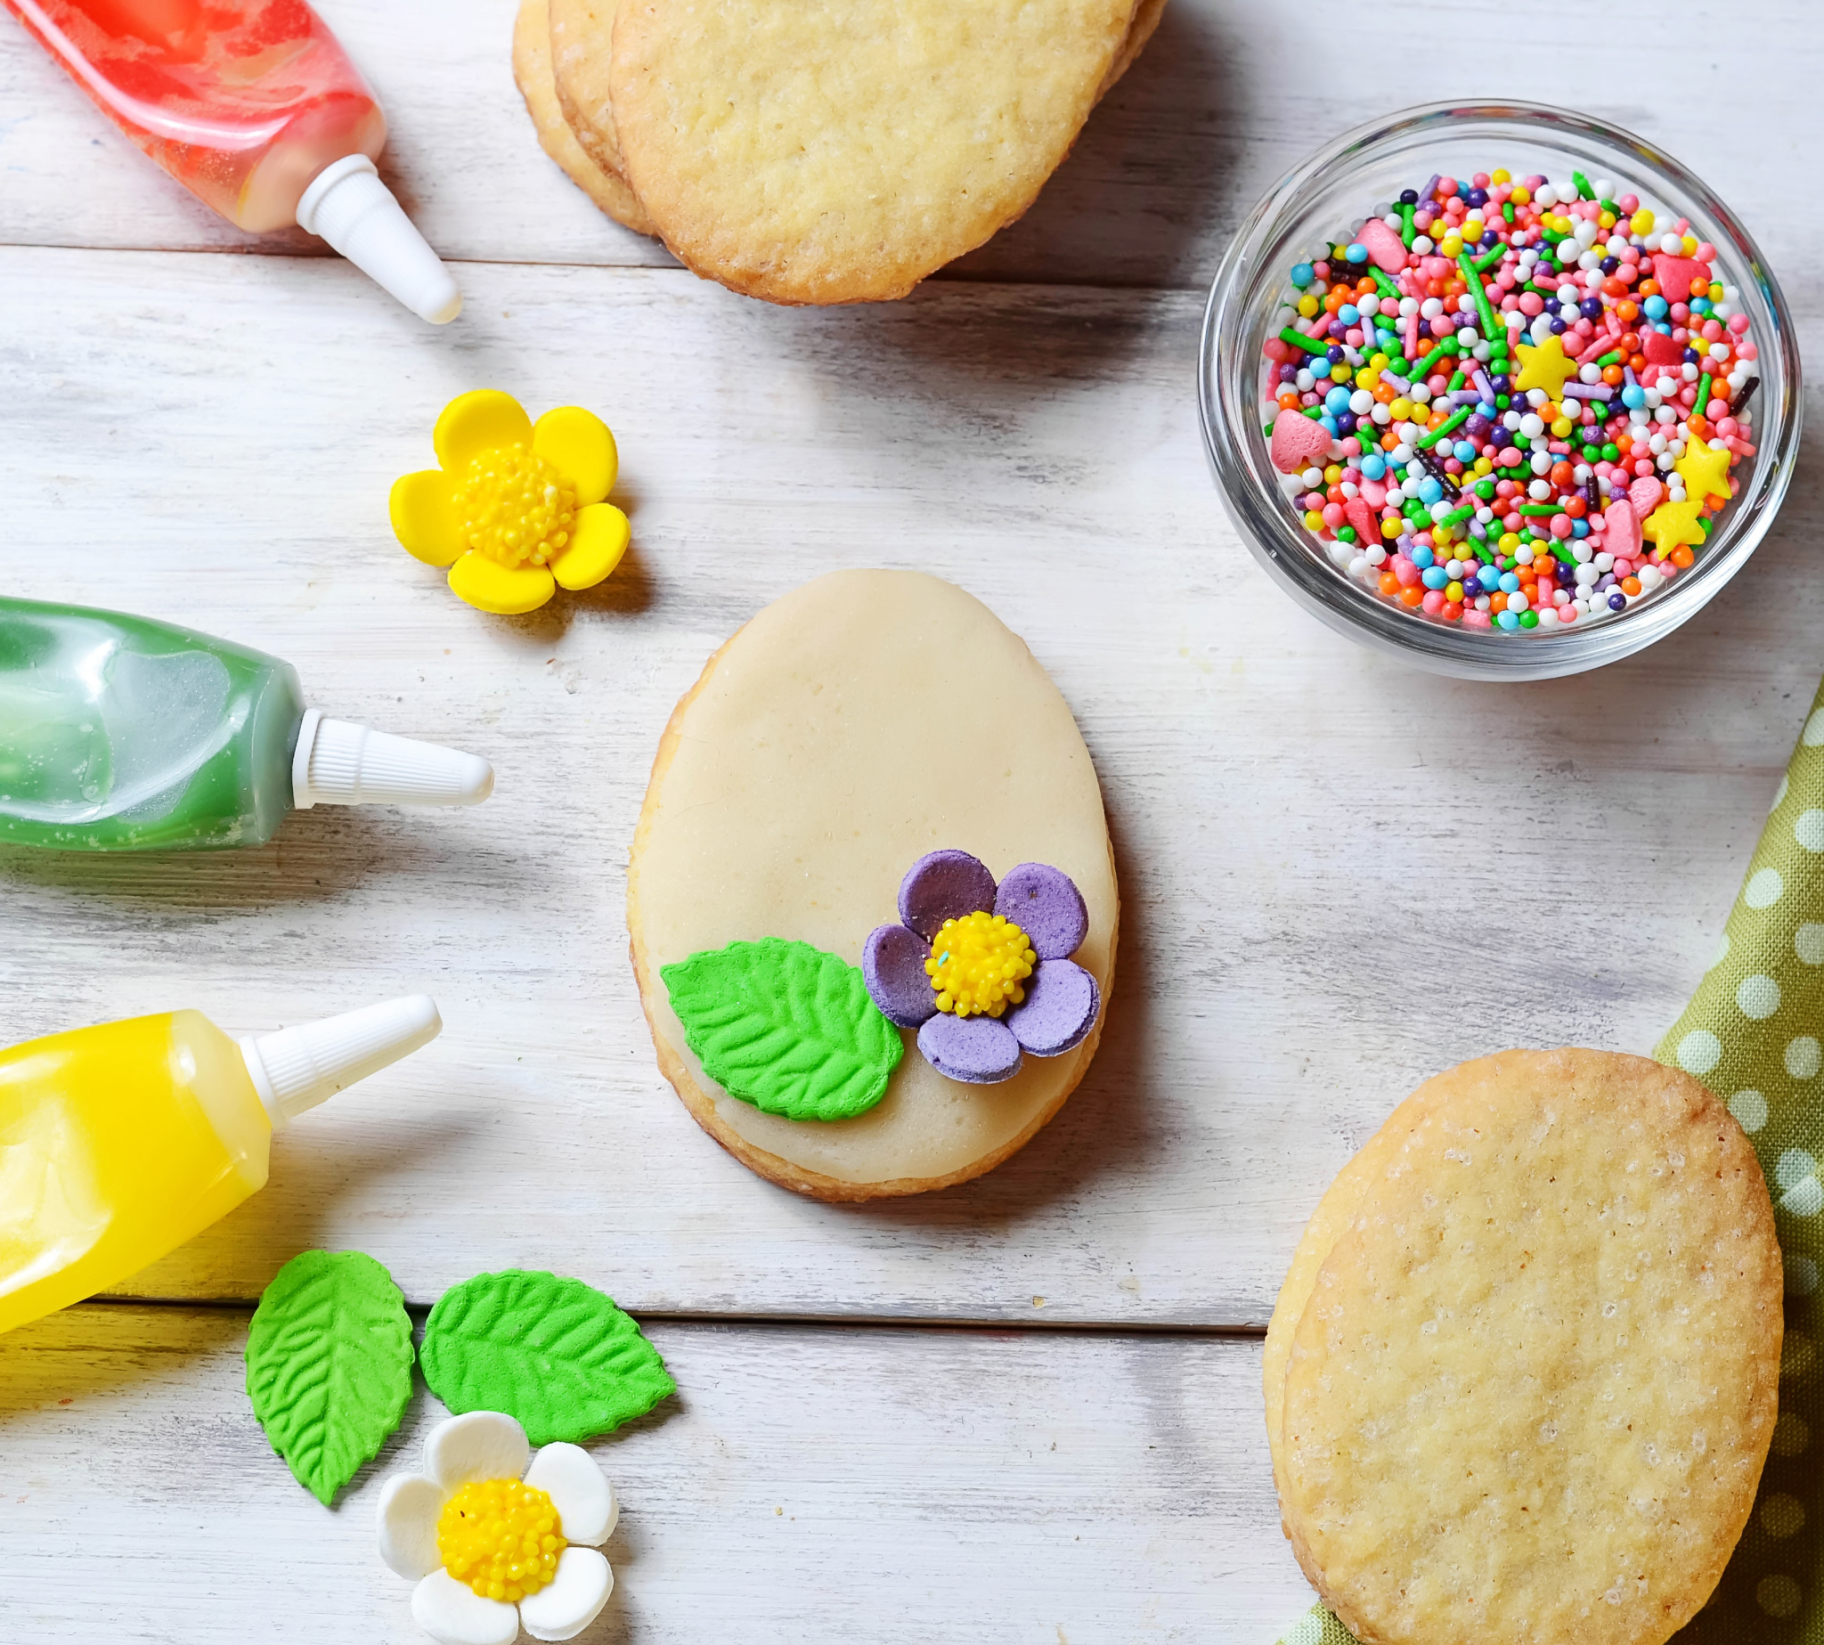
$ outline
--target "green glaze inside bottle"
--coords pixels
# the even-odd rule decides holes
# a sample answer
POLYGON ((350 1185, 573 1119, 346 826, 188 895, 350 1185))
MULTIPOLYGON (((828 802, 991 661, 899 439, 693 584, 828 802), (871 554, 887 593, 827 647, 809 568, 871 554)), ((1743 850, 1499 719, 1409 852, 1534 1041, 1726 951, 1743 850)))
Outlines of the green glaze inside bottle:
POLYGON ((0 597, 0 841, 70 850, 179 850, 261 845, 269 840, 289 810, 317 803, 468 804, 490 793, 493 773, 484 760, 322 717, 305 706, 299 676, 289 664, 258 651, 161 622, 109 612, 0 597))

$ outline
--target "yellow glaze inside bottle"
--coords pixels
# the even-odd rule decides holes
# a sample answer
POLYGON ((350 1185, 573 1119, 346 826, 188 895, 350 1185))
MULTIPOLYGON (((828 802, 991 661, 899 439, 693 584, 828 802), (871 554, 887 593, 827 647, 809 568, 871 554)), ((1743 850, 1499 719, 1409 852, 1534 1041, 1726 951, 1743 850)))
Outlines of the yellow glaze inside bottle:
POLYGON ((272 1128, 238 1045, 197 1012, 189 1010, 102 1025, 35 1040, 0 1053, 0 1333, 115 1285, 194 1236, 265 1185, 272 1128))

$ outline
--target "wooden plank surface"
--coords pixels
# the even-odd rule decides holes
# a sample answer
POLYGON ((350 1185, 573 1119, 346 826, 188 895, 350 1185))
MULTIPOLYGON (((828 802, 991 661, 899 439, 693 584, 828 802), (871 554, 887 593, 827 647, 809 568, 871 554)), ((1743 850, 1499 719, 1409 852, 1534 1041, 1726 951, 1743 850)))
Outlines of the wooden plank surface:
POLYGON ((1435 681, 1367 655, 1297 613, 1238 546, 1203 467, 1191 401, 1195 295, 941 283, 890 309, 817 313, 741 304, 677 271, 472 265, 470 316, 441 333, 378 301, 354 271, 317 260, 17 249, 2 252, 0 459, 12 589, 183 619, 291 658, 326 709, 479 750, 499 764, 498 797, 467 814, 314 811, 293 818, 267 850, 175 861, 4 855, 0 1030, 5 1039, 185 1003, 245 1031, 420 987, 441 999, 451 1028, 431 1050, 317 1112, 280 1142, 271 1188, 131 1287, 156 1296, 248 1298, 301 1245, 369 1249, 420 1303, 481 1267, 520 1263, 582 1274, 638 1309, 769 1315, 1262 1325, 1299 1226, 1333 1172, 1414 1082, 1462 1057, 1521 1043, 1651 1047, 1705 964, 1818 670, 1821 589, 1805 572, 1823 509, 1809 462, 1753 568, 1685 630, 1645 655, 1592 676, 1515 689, 1435 681), (835 564, 922 566, 969 586, 1031 643, 1080 717, 1106 789, 1127 911, 1105 1049, 1058 1121, 1009 1166, 957 1192, 858 1209, 813 1206, 757 1181, 701 1135, 657 1075, 624 953, 623 860, 660 728, 711 650, 762 603, 835 564), (620 433, 636 549, 611 584, 518 621, 479 616, 391 543, 384 503, 391 476, 428 460, 430 423, 449 394, 483 384, 600 407, 620 433))
POLYGON ((368 1249, 421 1305, 480 1268, 528 1264, 581 1275, 645 1312, 683 1390, 676 1405, 596 1447, 623 1493, 616 1599, 585 1641, 1270 1642, 1310 1597, 1279 1535, 1258 1411, 1258 1343, 1154 1327, 1260 1327, 1302 1221, 1333 1172, 1411 1084, 1454 1060, 1515 1043, 1648 1047, 1681 1006, 1709 953, 1821 665, 1819 406, 1786 510, 1749 570, 1690 627, 1644 656, 1584 679, 1508 689, 1428 680, 1361 653, 1303 618, 1254 570, 1207 479, 1191 399, 1201 296, 1236 223, 1278 174, 1339 129, 1421 96, 1532 97, 1618 118, 1692 163, 1748 221, 1794 302, 1807 355, 1824 343, 1820 228, 1792 191, 1824 140, 1815 0, 1761 0, 1676 18, 1643 0, 1608 7, 1597 53, 1582 0, 1543 0, 1499 21, 1469 0, 1261 7, 1246 0, 1172 0, 1159 35, 1026 218, 906 303, 871 312, 776 312, 703 285, 594 211, 537 150, 507 70, 511 0, 322 0, 391 114, 388 176, 470 294, 461 325, 432 333, 295 233, 254 241, 226 227, 146 164, 9 20, 0 46, 0 587, 184 620, 289 657, 326 710, 485 752, 501 772, 497 799, 461 815, 313 811, 261 851, 186 860, 82 860, 0 851, 0 1041, 183 1003, 250 1031, 416 987, 441 999, 450 1028, 429 1050, 314 1114, 279 1143, 271 1188, 128 1289, 225 1306, 84 1306, 0 1340, 0 1640, 416 1640, 403 1591, 372 1554, 372 1501, 439 1412, 421 1391, 402 1432, 336 1511, 321 1510, 269 1454, 240 1389, 247 1300, 302 1246, 368 1249), (625 960, 624 857, 659 728, 709 652, 762 603, 842 564, 915 565, 969 586, 1030 642, 1079 715, 1106 789, 1125 901, 1121 967, 1102 1055, 1058 1121, 1009 1166, 957 1192, 861 1208, 810 1205, 753 1178, 701 1136, 657 1075, 625 960), (396 550, 384 520, 391 477, 428 461, 430 421, 451 393, 482 385, 598 407, 619 432, 636 549, 610 585, 520 621, 483 619, 396 550), (1400 72, 1399 41, 1424 43, 1425 77, 1400 72))
MULTIPOLYGON (((680 1394, 631 1429, 591 1445, 622 1498, 622 1523, 607 1546, 617 1590, 583 1645, 696 1645, 719 1638, 754 1645, 844 1640, 897 1645, 961 1639, 991 1645, 1110 1645, 1231 1638, 1266 1645, 1308 1605, 1308 1592, 1279 1531, 1257 1402, 1258 1343, 1205 1338, 656 1324, 650 1333, 679 1381, 680 1394)), ((423 1433, 444 1413, 421 1388, 399 1433, 332 1511, 319 1506, 270 1452, 241 1388, 244 1311, 85 1306, 14 1333, 0 1353, 0 1542, 6 1550, 0 1626, 9 1642, 102 1638, 139 1645, 243 1645, 248 1639, 412 1645, 408 1585, 383 1568, 375 1551, 373 1515, 381 1481, 416 1465, 423 1433)))
MULTIPOLYGON (((1677 24, 1653 0, 1619 0, 1603 10, 1604 33, 1625 55, 1576 47, 1590 26, 1583 0, 1535 0, 1520 17, 1498 21, 1471 0, 1398 0, 1375 9, 1372 27, 1349 0, 1314 0, 1293 9, 1240 0, 1171 0, 1154 41, 1092 119, 1073 154, 1028 215, 952 271, 981 279, 1206 287, 1237 222, 1277 176, 1341 129, 1430 97, 1528 99, 1596 112, 1641 132, 1692 165, 1746 218, 1785 277, 1818 287, 1815 230, 1787 190, 1815 162, 1821 129, 1816 93, 1824 64, 1815 0, 1751 0, 1677 24), (1401 37, 1436 43, 1443 55, 1416 78, 1398 68, 1401 37)), ((512 0, 325 0, 320 8, 370 79, 390 118, 386 173, 433 243, 452 258, 521 262, 669 264, 664 248, 603 218, 539 151, 509 70, 512 0)), ((299 232, 258 241, 231 228, 148 165, 11 21, 0 32, 0 244, 282 251, 310 244, 299 232)))

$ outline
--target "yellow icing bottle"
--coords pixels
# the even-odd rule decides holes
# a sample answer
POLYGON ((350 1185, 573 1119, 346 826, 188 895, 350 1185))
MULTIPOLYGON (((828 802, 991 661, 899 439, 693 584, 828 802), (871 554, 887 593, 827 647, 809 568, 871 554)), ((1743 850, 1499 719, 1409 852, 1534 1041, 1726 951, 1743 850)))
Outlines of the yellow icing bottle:
POLYGON ((175 1249, 261 1188, 267 1181, 271 1135, 298 1114, 430 1041, 442 1027, 435 1004, 422 994, 236 1042, 194 1009, 143 1017, 41 1038, 0 1053, 0 1333, 102 1291, 175 1249))

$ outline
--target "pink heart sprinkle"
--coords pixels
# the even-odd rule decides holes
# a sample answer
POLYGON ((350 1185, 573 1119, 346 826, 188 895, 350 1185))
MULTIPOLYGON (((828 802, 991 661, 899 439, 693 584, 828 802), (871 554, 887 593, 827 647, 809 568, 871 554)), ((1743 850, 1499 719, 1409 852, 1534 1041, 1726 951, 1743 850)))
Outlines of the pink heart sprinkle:
MULTIPOLYGON (((1619 560, 1625 558, 1631 560, 1638 557, 1641 541, 1640 518, 1628 498, 1616 498, 1604 511, 1605 532, 1603 546, 1619 560)), ((1648 486, 1658 491, 1658 482, 1649 480, 1636 481, 1635 490, 1642 490, 1648 486)))
POLYGON ((1280 472, 1291 474, 1300 472, 1328 453, 1331 438, 1319 422, 1296 411, 1282 409, 1273 426, 1270 448, 1271 461, 1280 472))
POLYGON ((1698 261, 1661 253, 1653 258, 1655 276, 1661 286, 1661 294, 1668 303, 1684 302, 1688 299, 1692 282, 1698 278, 1708 278, 1707 266, 1698 261))
POLYGON ((1366 249, 1371 260, 1385 272, 1391 274, 1400 272, 1406 267, 1407 253, 1400 236, 1383 219, 1373 218, 1364 224, 1357 237, 1358 242, 1366 249))
POLYGON ((1635 480, 1628 488, 1627 499, 1638 520, 1643 520, 1658 507, 1665 493, 1665 488, 1656 478, 1644 477, 1635 480))

